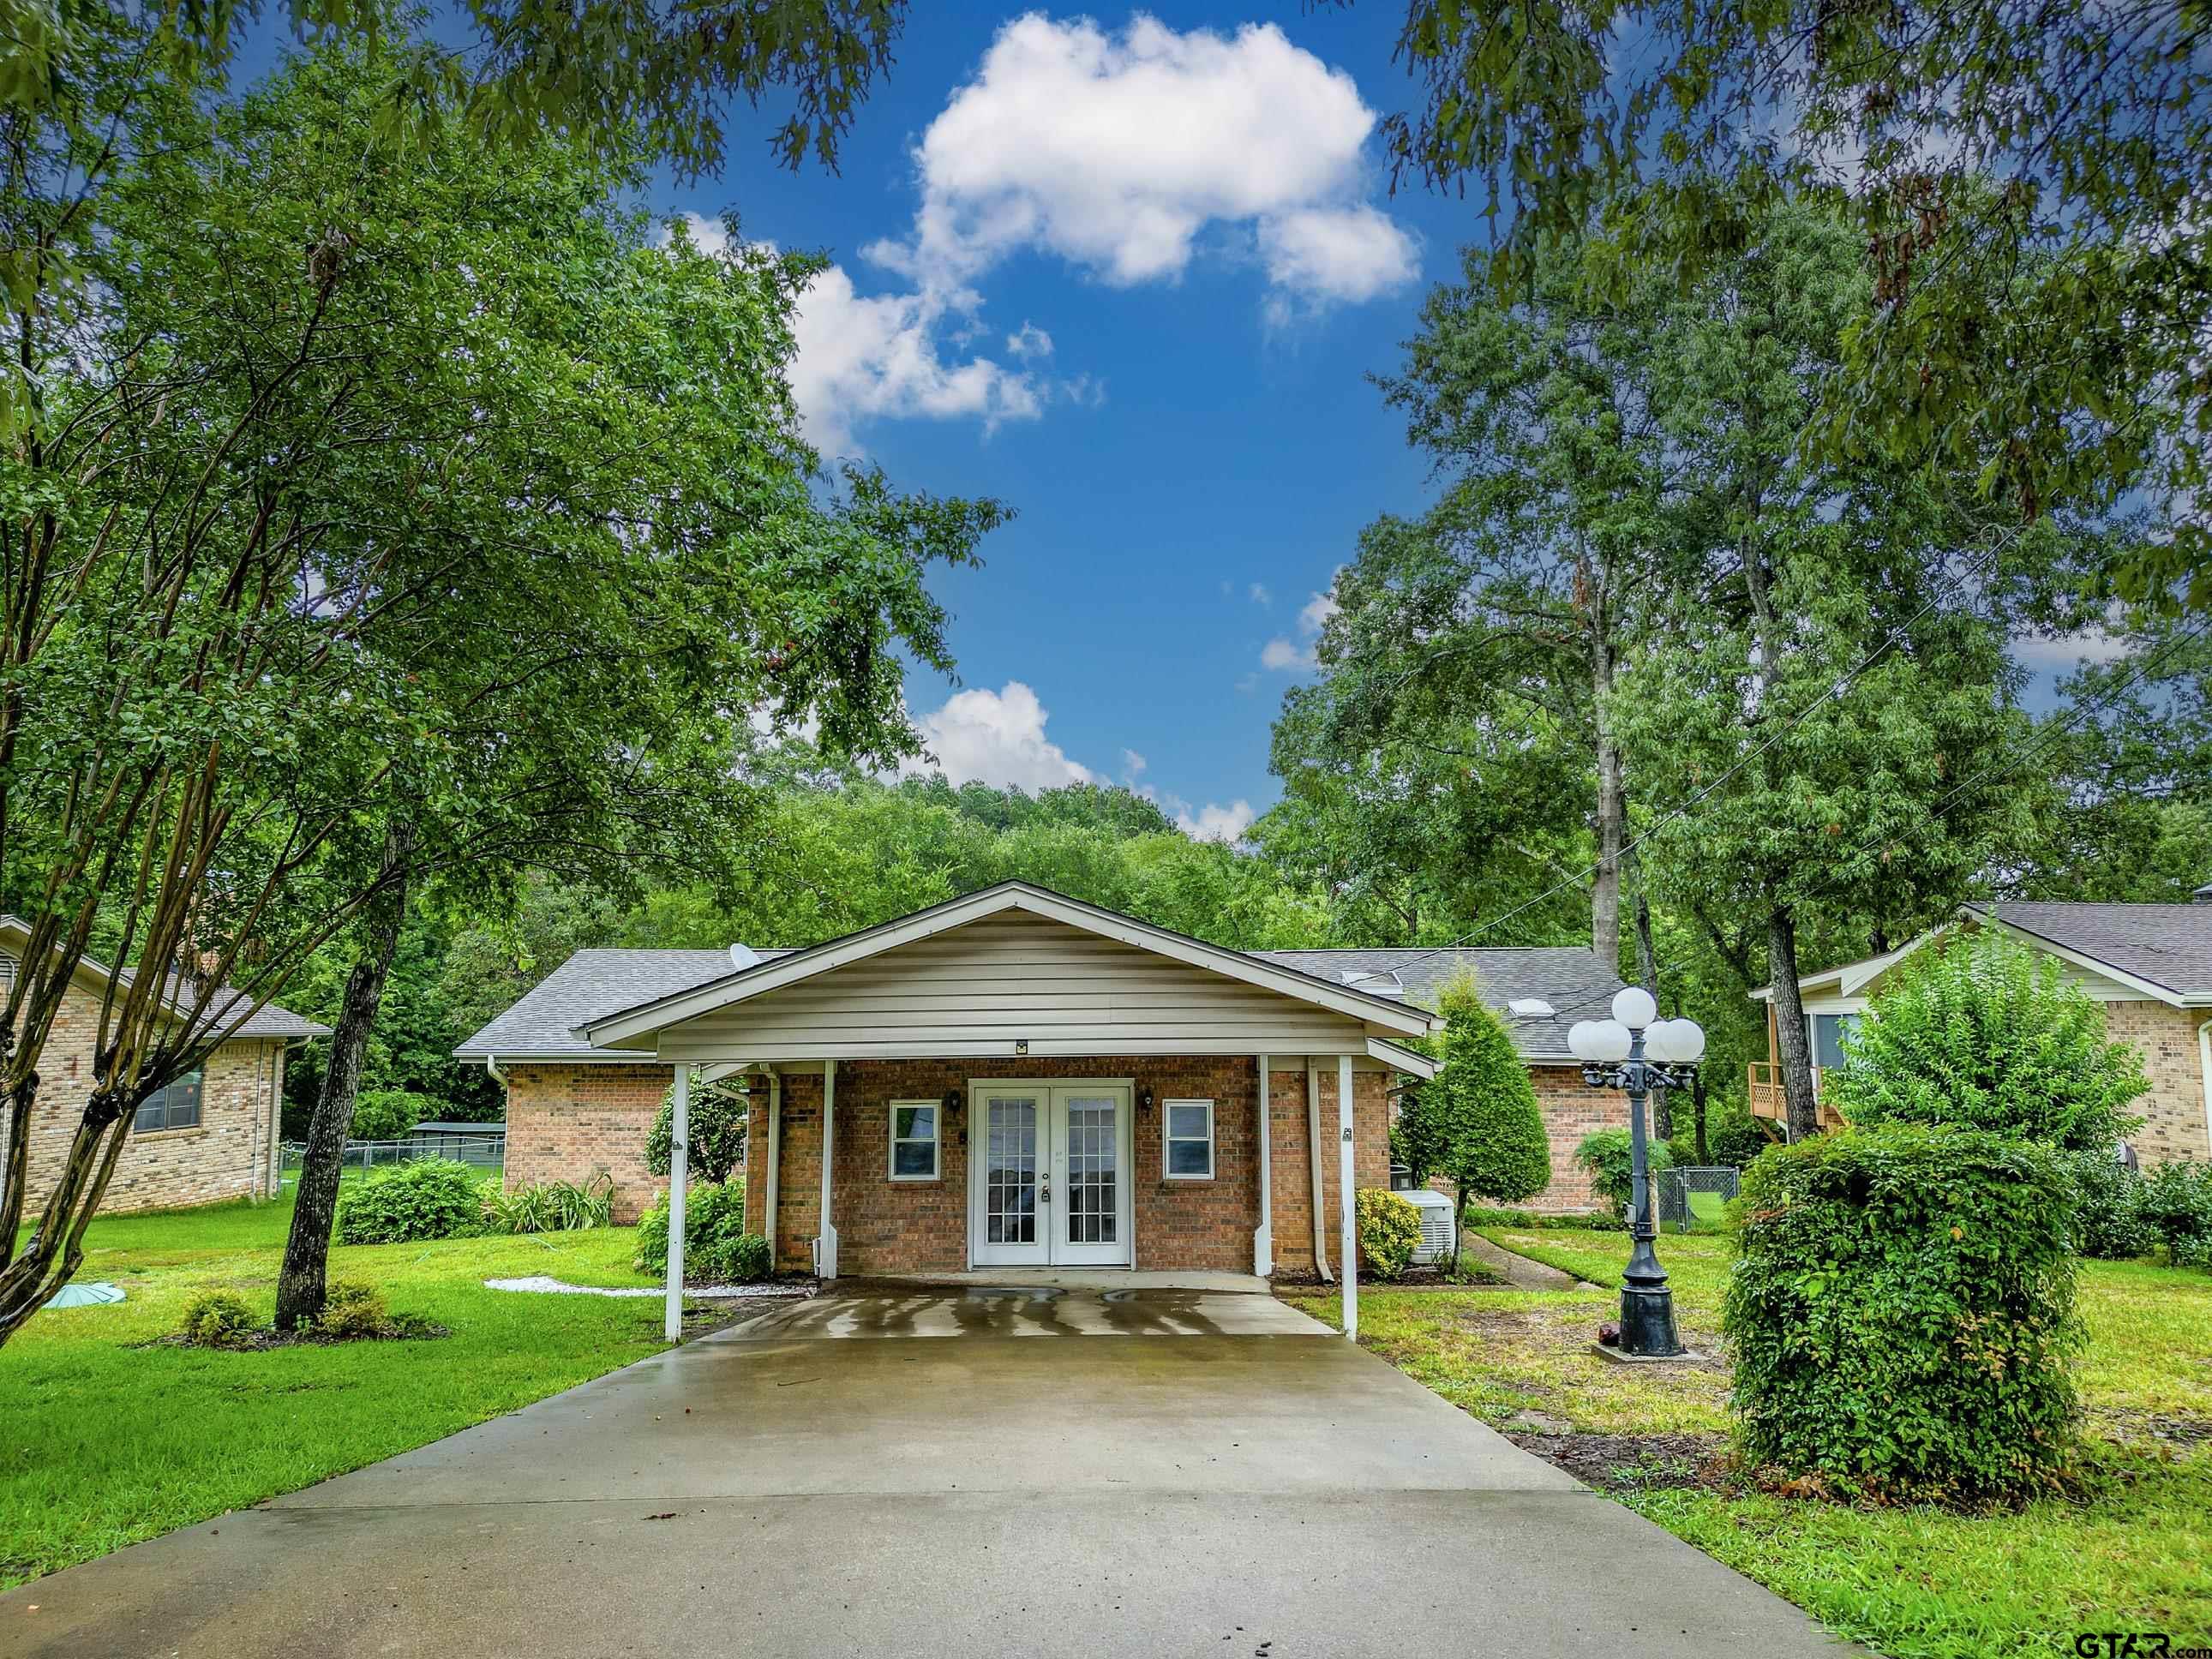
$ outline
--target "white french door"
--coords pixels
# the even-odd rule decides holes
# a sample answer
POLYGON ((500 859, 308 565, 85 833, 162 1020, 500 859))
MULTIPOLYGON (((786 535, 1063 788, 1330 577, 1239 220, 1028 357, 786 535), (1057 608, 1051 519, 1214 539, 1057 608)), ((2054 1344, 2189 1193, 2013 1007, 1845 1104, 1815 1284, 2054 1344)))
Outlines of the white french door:
POLYGON ((1130 1265, 1132 1258, 1131 1089, 1127 1083, 1036 1083, 984 1080, 970 1085, 970 1258, 977 1266, 1130 1265))

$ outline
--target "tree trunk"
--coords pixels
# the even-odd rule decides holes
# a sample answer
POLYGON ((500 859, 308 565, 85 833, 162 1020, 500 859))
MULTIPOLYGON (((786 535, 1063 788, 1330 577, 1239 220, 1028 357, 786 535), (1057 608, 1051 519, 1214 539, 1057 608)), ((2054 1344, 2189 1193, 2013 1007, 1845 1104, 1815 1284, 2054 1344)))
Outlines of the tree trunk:
POLYGON ((1808 1036, 1798 984, 1798 969, 1794 915, 1788 907, 1778 904, 1771 908, 1769 921, 1769 967, 1790 1139, 1794 1141, 1817 1133, 1818 1127, 1808 1036))
POLYGON ((1692 1104, 1696 1159, 1700 1167, 1711 1167, 1711 1161, 1707 1136, 1708 1131, 1707 1097, 1703 1070, 1693 1073, 1691 1087, 1692 1104))
MULTIPOLYGON (((1634 904, 1634 921, 1639 975, 1643 988, 1657 1002, 1658 992, 1650 909, 1639 876, 1638 887, 1634 904)), ((1654 1089, 1651 1097, 1653 1130, 1658 1139, 1671 1140, 1674 1132, 1670 1091, 1662 1086, 1654 1089)))
POLYGON ((1595 714, 1597 787, 1595 826, 1598 854, 1591 896, 1592 946, 1604 969, 1616 971, 1620 957, 1620 921, 1621 857, 1626 813, 1622 752, 1609 727, 1605 706, 1613 675, 1610 646, 1601 638, 1594 643, 1592 655, 1595 714))
POLYGON ((307 1137, 294 1212, 278 1284, 276 1315, 276 1328, 289 1331, 321 1311, 325 1300, 325 1275, 345 1141, 350 1127, 368 1041, 394 958, 407 901, 407 862, 414 844, 414 826, 403 818, 388 824, 378 894, 365 909, 362 947, 347 981, 325 1073, 307 1137))

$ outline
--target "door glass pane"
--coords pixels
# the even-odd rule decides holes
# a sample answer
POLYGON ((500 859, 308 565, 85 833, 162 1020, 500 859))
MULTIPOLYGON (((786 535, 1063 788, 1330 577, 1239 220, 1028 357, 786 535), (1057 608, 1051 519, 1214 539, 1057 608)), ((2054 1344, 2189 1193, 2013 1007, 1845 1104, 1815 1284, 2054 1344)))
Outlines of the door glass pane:
POLYGON ((1066 1112, 1066 1242, 1073 1244, 1112 1244, 1118 1242, 1118 1103, 1115 1100, 1077 1098, 1068 1102, 1066 1112))
POLYGON ((1038 1103, 1030 1097, 990 1097, 986 1102, 986 1148, 985 1238, 990 1243, 1031 1243, 1036 1242, 1036 1199, 1037 1182, 1038 1103))

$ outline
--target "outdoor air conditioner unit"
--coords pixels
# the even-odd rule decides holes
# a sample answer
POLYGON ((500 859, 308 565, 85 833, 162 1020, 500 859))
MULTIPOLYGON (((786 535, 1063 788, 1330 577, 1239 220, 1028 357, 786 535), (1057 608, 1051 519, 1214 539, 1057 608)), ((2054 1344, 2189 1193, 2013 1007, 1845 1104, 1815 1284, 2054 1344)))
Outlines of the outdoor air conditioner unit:
POLYGON ((1415 1206, 1421 1217, 1421 1240, 1412 1258, 1414 1264, 1425 1265, 1454 1262, 1457 1253, 1455 1215, 1452 1200, 1444 1194, 1428 1188, 1417 1188, 1401 1192, 1400 1195, 1415 1206))

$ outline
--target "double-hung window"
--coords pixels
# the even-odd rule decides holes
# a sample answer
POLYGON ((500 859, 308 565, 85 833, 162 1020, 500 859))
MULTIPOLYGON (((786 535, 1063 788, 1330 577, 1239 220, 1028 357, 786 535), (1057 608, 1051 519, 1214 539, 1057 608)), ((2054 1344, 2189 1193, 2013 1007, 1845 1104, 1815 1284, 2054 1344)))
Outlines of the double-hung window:
POLYGON ((1811 1016, 1813 1030, 1813 1064, 1822 1070, 1841 1067, 1844 1063, 1843 1042, 1859 1023, 1860 1016, 1855 1013, 1830 1014, 1823 1013, 1811 1016))
POLYGON ((1164 1176, 1169 1179, 1210 1180, 1214 1175, 1214 1103, 1211 1100, 1170 1100, 1164 1102, 1165 1129, 1164 1139, 1164 1176))
POLYGON ((890 1178, 895 1181, 933 1181, 939 1179, 941 1107, 939 1102, 893 1102, 890 1106, 890 1178))
POLYGON ((202 1073, 196 1069, 179 1077, 149 1097, 137 1109, 133 1123, 134 1132, 153 1132, 198 1127, 201 1118, 202 1073))

